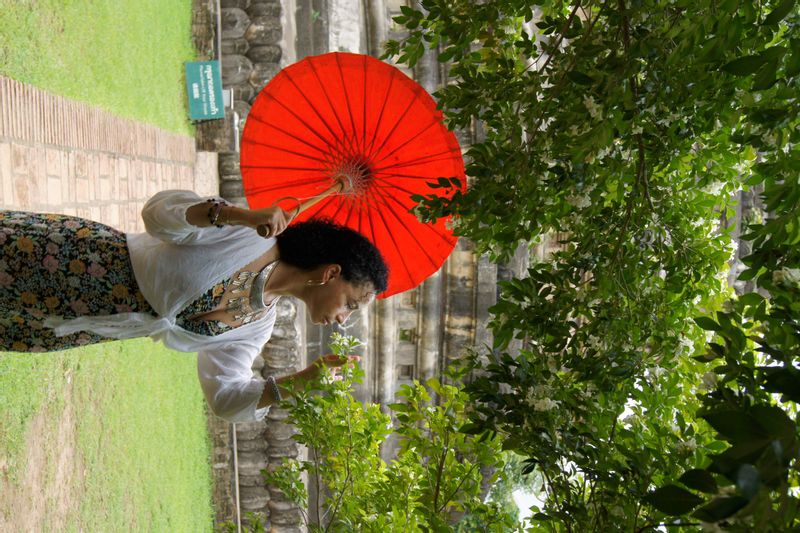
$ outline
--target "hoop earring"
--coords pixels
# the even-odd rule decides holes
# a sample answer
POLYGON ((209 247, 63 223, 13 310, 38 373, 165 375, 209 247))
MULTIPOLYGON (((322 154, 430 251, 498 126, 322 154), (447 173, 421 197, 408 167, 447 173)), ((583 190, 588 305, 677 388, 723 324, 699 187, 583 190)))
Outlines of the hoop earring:
POLYGON ((306 283, 307 286, 323 286, 327 284, 327 281, 319 280, 307 280, 306 283))

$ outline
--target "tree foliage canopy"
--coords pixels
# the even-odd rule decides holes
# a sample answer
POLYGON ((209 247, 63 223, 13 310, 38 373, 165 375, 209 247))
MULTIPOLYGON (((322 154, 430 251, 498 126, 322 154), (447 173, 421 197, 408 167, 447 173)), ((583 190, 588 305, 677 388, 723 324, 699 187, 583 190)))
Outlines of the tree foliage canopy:
POLYGON ((799 526, 797 488, 800 315, 800 120, 800 11, 793 0, 637 0, 566 2, 549 0, 419 0, 419 10, 406 7, 394 21, 409 30, 406 38, 388 43, 386 53, 411 66, 430 50, 446 63, 451 81, 435 94, 453 128, 479 127, 483 135, 467 152, 470 188, 450 198, 419 198, 429 218, 452 216, 456 232, 499 261, 507 260, 520 244, 558 237, 560 250, 544 261, 533 264, 525 276, 505 283, 492 315, 493 346, 473 356, 477 378, 466 388, 474 403, 472 431, 500 435, 505 447, 527 457, 526 469, 544 475, 544 505, 534 517, 533 528, 557 531, 646 531, 667 523, 691 528, 707 521, 731 530, 781 531, 799 526), (730 234, 737 190, 761 190, 765 209, 746 212, 739 229, 749 249, 737 278, 755 285, 757 292, 735 296, 726 281, 729 262, 737 253, 730 234))

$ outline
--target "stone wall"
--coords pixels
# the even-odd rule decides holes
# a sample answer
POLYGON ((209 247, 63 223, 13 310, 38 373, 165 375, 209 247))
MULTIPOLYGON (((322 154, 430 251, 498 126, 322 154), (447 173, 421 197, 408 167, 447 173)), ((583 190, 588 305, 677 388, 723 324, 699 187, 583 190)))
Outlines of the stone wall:
MULTIPOLYGON (((282 9, 278 0, 221 0, 221 66, 223 86, 232 90, 235 118, 228 119, 229 124, 238 119, 238 131, 241 136, 250 108, 259 92, 279 71, 283 52, 280 45, 283 35, 281 19, 282 9)), ((238 444, 240 504, 243 513, 255 513, 265 518, 277 533, 293 533, 300 530, 301 519, 299 510, 274 487, 265 486, 261 470, 278 466, 286 457, 297 457, 300 451, 292 439, 293 428, 285 423, 288 412, 273 407, 265 423, 237 424, 236 429, 238 444)), ((278 306, 278 317, 272 337, 253 367, 264 377, 271 375, 279 376, 294 372, 300 364, 298 347, 300 340, 295 324, 297 313, 296 304, 284 299, 278 306)), ((239 153, 231 146, 219 152, 220 194, 231 202, 242 206, 246 205, 239 164, 239 153)))
MULTIPOLYGON (((280 45, 283 36, 281 20, 281 3, 277 0, 220 0, 221 10, 221 66, 223 86, 232 90, 234 111, 238 117, 238 129, 241 136, 247 115, 255 98, 264 86, 279 72, 282 53, 280 45)), ((220 150, 219 162, 220 184, 220 194, 235 204, 246 205, 239 166, 239 154, 233 145, 220 150)), ((233 113, 227 111, 231 118, 225 119, 233 126, 233 113)))
MULTIPOLYGON (((193 0, 192 11, 192 37, 193 45, 197 55, 197 60, 211 60, 217 57, 216 5, 214 0, 193 0)), ((213 120, 197 122, 195 126, 195 136, 196 148, 203 151, 218 152, 229 150, 234 146, 232 114, 226 110, 226 118, 222 120, 213 120)))
MULTIPOLYGON (((226 109, 226 119, 198 123, 196 129, 196 145, 202 149, 219 153, 220 194, 234 204, 246 206, 234 133, 236 124, 240 135, 251 106, 257 94, 279 70, 283 51, 280 45, 282 39, 281 4, 278 0, 220 0, 221 44, 220 51, 223 88, 232 89, 233 101, 232 109, 226 109)), ((275 468, 285 457, 298 457, 299 449, 292 439, 293 428, 284 422, 289 412, 273 408, 264 422, 232 425, 215 417, 209 417, 209 433, 212 440, 212 468, 214 483, 214 503, 217 523, 236 520, 235 488, 232 431, 236 431, 240 506, 243 519, 249 512, 258 515, 277 533, 298 533, 302 531, 300 511, 287 501, 281 492, 265 484, 261 470, 275 468)), ((278 314, 272 338, 254 364, 253 371, 262 376, 290 374, 300 366, 300 336, 296 326, 298 311, 296 304, 286 298, 278 303, 278 314)), ((200 60, 217 58, 217 14, 214 0, 194 0, 193 5, 193 42, 200 60)))
MULTIPOLYGON (((216 524, 228 521, 236 522, 236 513, 234 487, 234 475, 231 432, 231 424, 219 418, 209 415, 207 421, 208 434, 211 442, 212 496, 216 524)), ((215 58, 216 25, 215 0, 192 0, 192 42, 198 60, 209 60, 215 58)), ((216 151, 222 144, 219 139, 225 137, 219 133, 223 129, 218 121, 209 121, 196 124, 195 144, 199 150, 216 151)))
MULTIPOLYGON (((491 343, 491 335, 486 327, 487 309, 496 299, 496 278, 521 270, 517 264, 499 270, 486 260, 476 257, 469 242, 461 241, 443 269, 414 290, 380 302, 351 319, 347 332, 365 341, 363 362, 367 376, 364 384, 355 390, 358 399, 386 404, 393 402, 398 385, 439 375, 443 367, 467 345, 491 343)), ((390 22, 407 0, 257 0, 220 0, 223 87, 233 89, 235 111, 239 116, 240 133, 256 95, 290 58, 299 58, 332 50, 343 50, 380 55, 384 39, 401 37, 390 22)), ((300 451, 292 439, 293 428, 285 423, 288 412, 274 408, 264 423, 236 425, 239 456, 239 482, 242 513, 260 513, 277 532, 302 532, 300 511, 286 501, 283 493, 265 485, 260 470, 275 468, 285 457, 297 457, 300 451)), ((327 339, 335 328, 304 324, 303 311, 292 302, 282 300, 273 336, 253 368, 263 376, 290 374, 305 362, 327 351, 327 339)), ((245 206, 238 156, 232 141, 233 114, 229 111, 224 121, 212 121, 217 125, 198 128, 198 137, 218 151, 221 195, 234 203, 245 206)), ((441 85, 448 74, 429 52, 414 70, 401 69, 431 91, 441 85)), ((477 125, 469 131, 456 132, 464 148, 481 136, 477 125)), ((396 452, 396 439, 389 439, 382 452, 385 459, 390 460, 396 452)), ((215 476, 223 477, 222 468, 216 469, 217 463, 224 464, 224 454, 215 446, 215 476)), ((223 432, 215 435, 215 445, 231 447, 223 432)), ((219 490, 214 494, 223 499, 231 497, 231 491, 219 490)), ((217 501, 218 515, 224 515, 227 503, 217 501)), ((206 5, 208 0, 195 0, 206 5)))
MULTIPOLYGON (((298 508, 286 500, 284 494, 276 488, 265 484, 262 471, 275 469, 286 458, 298 458, 301 451, 293 439, 294 428, 285 422, 289 411, 273 407, 263 422, 241 423, 233 425, 236 435, 238 455, 238 475, 240 507, 244 524, 249 513, 257 515, 277 533, 300 533, 302 518, 298 508)), ((282 299, 277 305, 277 317, 272 337, 254 363, 253 371, 264 378, 271 375, 280 376, 295 372, 300 366, 299 348, 300 336, 296 327, 297 315, 297 306, 291 299, 282 299)), ((212 440, 212 468, 214 483, 215 522, 236 521, 234 465, 232 447, 232 425, 216 417, 209 417, 209 430, 212 440)))
POLYGON ((192 7, 192 39, 193 47, 197 55, 197 60, 209 60, 213 58, 215 53, 215 40, 216 36, 215 25, 215 9, 213 0, 194 0, 192 7))
MULTIPOLYGON (((294 300, 284 299, 278 303, 278 316, 271 339, 262 352, 262 357, 257 362, 256 369, 264 377, 285 375, 297 371, 301 365, 300 351, 301 337, 296 325, 298 321, 298 308, 294 300)), ((300 454, 299 448, 292 438, 296 430, 286 422, 288 411, 272 407, 265 423, 263 436, 256 438, 255 442, 265 442, 267 446, 262 451, 262 456, 268 470, 272 471, 286 459, 298 458, 300 454)), ((253 498, 261 495, 261 490, 265 490, 268 498, 266 505, 271 524, 277 533, 298 533, 302 531, 300 510, 293 504, 287 501, 283 493, 274 486, 264 486, 262 477, 261 484, 253 487, 253 498)), ((241 478, 241 491, 243 495, 250 490, 241 478)), ((240 441, 239 449, 243 451, 246 441, 240 441)), ((240 462, 240 478, 244 473, 240 462)), ((243 498, 242 507, 246 508, 243 498)), ((265 501, 260 499, 259 505, 265 501)))
POLYGON ((208 431, 212 447, 211 461, 212 471, 212 498, 215 515, 215 523, 219 524, 228 521, 236 521, 235 497, 233 483, 233 461, 231 437, 231 425, 222 419, 209 415, 207 419, 208 431))

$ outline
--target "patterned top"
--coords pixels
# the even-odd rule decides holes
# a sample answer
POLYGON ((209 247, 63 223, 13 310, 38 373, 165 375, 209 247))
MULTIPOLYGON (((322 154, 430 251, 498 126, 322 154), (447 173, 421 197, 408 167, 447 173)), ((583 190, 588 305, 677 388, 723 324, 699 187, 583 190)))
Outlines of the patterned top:
POLYGON ((195 333, 208 336, 214 336, 219 335, 234 328, 222 321, 206 320, 198 318, 190 318, 196 315, 204 314, 218 307, 226 290, 232 281, 232 278, 227 278, 212 287, 182 310, 176 318, 176 324, 186 330, 195 333))

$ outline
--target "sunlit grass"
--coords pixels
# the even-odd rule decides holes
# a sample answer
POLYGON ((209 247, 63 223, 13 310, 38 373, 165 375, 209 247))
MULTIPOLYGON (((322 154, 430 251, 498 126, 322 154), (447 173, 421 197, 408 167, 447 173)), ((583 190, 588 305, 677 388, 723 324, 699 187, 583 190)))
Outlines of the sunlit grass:
POLYGON ((0 460, 7 462, 11 484, 19 482, 20 473, 25 471, 26 443, 30 442, 30 422, 42 408, 52 416, 45 437, 37 439, 37 445, 45 446, 48 457, 55 456, 59 446, 70 445, 58 441, 54 432, 65 404, 69 401, 76 428, 74 461, 82 466, 82 478, 67 523, 67 530, 102 531, 138 530, 145 531, 211 531, 212 524, 210 452, 203 399, 197 382, 194 355, 173 352, 147 339, 104 344, 71 351, 43 354, 0 353, 0 460))
POLYGON ((188 135, 193 132, 187 118, 183 63, 194 59, 191 38, 191 0, 83 0, 75 1, 53 0, 0 0, 0 73, 68 97, 102 107, 118 115, 150 123, 171 131, 188 135))

